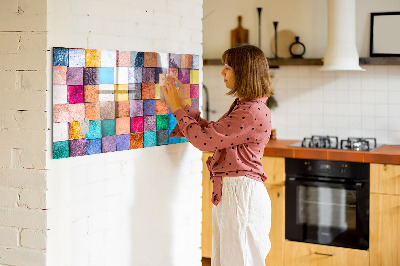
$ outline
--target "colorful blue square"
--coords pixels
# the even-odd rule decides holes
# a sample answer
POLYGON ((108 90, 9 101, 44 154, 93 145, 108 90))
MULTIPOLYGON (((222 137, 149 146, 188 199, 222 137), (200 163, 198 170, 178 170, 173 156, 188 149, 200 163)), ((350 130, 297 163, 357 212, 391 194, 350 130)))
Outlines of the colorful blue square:
POLYGON ((147 131, 145 132, 144 133, 144 147, 152 147, 157 145, 157 138, 156 131, 147 131))
POLYGON ((99 154, 101 153, 101 138, 96 138, 98 139, 87 139, 86 142, 86 155, 99 154))
POLYGON ((116 120, 114 119, 110 119, 108 120, 102 120, 102 136, 109 136, 116 135, 116 120))
POLYGON ((89 131, 85 136, 86 139, 95 139, 100 138, 102 137, 101 128, 101 120, 93 120, 89 121, 89 131))
POLYGON ((168 144, 168 130, 158 130, 156 131, 157 137, 157 146, 166 145, 168 144))
POLYGON ((132 51, 131 54, 131 66, 136 67, 144 67, 144 52, 140 52, 132 51))
POLYGON ((59 142, 53 142, 53 157, 54 159, 67 158, 69 157, 69 142, 67 141, 63 141, 59 142))
POLYGON ((106 68, 99 68, 99 84, 114 84, 114 68, 110 67, 106 68))
POLYGON ((169 115, 169 128, 170 130, 174 129, 174 128, 177 124, 177 122, 173 114, 169 114, 168 117, 169 115))
POLYGON ((53 66, 69 66, 69 49, 65 48, 53 48, 53 66))
POLYGON ((116 147, 117 151, 129 150, 130 148, 130 134, 127 134, 123 135, 117 135, 116 138, 116 147))
POLYGON ((156 115, 156 100, 144 100, 143 103, 143 115, 146 116, 156 115))

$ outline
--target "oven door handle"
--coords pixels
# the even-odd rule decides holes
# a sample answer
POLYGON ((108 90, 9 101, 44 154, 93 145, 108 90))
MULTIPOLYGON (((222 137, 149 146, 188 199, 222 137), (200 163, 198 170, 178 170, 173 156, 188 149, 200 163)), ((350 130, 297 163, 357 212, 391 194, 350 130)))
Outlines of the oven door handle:
POLYGON ((340 185, 349 188, 357 189, 361 189, 363 187, 363 183, 362 182, 358 182, 354 183, 354 182, 349 183, 349 182, 326 181, 316 180, 314 181, 306 180, 302 178, 293 177, 289 177, 288 176, 287 181, 291 182, 295 182, 300 183, 306 185, 317 185, 321 184, 328 185, 330 184, 335 185, 340 185))

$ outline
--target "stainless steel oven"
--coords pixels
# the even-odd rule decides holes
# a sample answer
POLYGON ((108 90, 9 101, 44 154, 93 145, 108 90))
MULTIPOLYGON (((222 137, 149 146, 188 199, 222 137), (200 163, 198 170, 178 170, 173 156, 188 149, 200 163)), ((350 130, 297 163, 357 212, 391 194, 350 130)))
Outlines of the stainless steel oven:
POLYGON ((369 245, 369 164, 363 163, 332 161, 297 159, 287 158, 285 166, 286 171, 285 236, 288 240, 312 243, 367 250, 369 245))

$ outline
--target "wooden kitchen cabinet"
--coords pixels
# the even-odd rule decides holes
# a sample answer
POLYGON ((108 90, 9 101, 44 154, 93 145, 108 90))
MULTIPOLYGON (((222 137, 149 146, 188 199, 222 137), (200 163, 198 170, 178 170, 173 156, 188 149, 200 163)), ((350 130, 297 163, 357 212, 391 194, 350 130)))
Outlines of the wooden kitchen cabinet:
POLYGON ((291 241, 285 240, 284 247, 285 245, 284 251, 285 253, 284 266, 328 266, 365 266, 369 265, 369 255, 368 251, 353 249, 339 247, 320 245, 291 241))
POLYGON ((204 152, 202 156, 203 166, 203 179, 202 184, 203 188, 202 197, 202 233, 201 238, 202 247, 201 245, 202 251, 202 257, 211 258, 212 252, 212 207, 213 205, 211 201, 212 191, 212 183, 210 180, 210 175, 206 163, 208 157, 214 154, 211 152, 204 152))
POLYGON ((378 164, 370 164, 371 172, 370 176, 371 182, 370 207, 370 266, 387 265, 400 265, 400 183, 400 165, 378 164))

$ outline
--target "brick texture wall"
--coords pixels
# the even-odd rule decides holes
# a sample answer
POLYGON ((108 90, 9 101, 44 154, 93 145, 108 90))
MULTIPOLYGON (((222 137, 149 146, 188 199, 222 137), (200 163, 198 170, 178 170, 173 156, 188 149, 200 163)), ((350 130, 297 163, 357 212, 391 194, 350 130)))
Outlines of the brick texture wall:
POLYGON ((0 4, 0 126, 0 265, 44 265, 46 257, 46 166, 46 85, 46 47, 47 43, 46 6, 46 0, 27 1, 3 0, 0 4))

